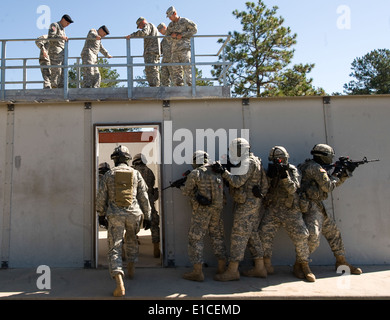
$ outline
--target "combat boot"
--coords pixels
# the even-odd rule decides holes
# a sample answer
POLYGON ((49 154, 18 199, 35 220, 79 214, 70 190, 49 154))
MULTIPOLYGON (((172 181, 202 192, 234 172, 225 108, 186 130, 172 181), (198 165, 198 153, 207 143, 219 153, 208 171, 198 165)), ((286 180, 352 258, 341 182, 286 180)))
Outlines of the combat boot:
POLYGON ((117 287, 116 288, 113 293, 113 296, 116 297, 121 297, 125 295, 125 289, 123 281, 123 277, 121 273, 119 273, 115 275, 115 279, 117 287))
POLYGON ((214 280, 219 281, 227 281, 238 280, 240 279, 240 275, 238 269, 239 264, 238 260, 237 262, 230 261, 227 270, 224 272, 220 274, 216 274, 214 277, 214 280))
POLYGON ((301 265, 302 271, 306 279, 310 282, 315 282, 316 279, 315 276, 310 269, 309 266, 308 262, 302 262, 301 265))
POLYGON ((204 281, 204 275, 202 271, 202 263, 201 263, 194 264, 193 269, 193 270, 194 271, 183 274, 183 278, 187 280, 196 281, 200 282, 204 281))
POLYGON ((128 277, 131 279, 135 278, 134 277, 135 270, 135 266, 134 262, 129 262, 127 265, 128 277))
POLYGON ((264 265, 266 269, 267 273, 268 274, 272 274, 274 273, 274 269, 271 263, 271 258, 267 257, 264 257, 264 265))
POLYGON ((350 271, 351 274, 355 274, 358 275, 362 274, 362 270, 359 268, 355 267, 351 265, 347 262, 345 257, 340 255, 338 255, 334 257, 336 257, 336 262, 335 267, 336 271, 338 267, 342 265, 349 267, 350 271))
POLYGON ((216 274, 223 274, 221 273, 225 272, 226 266, 226 259, 218 259, 218 265, 216 274))
POLYGON ((293 267, 293 272, 296 277, 300 279, 305 279, 305 276, 302 270, 301 264, 299 262, 295 261, 295 263, 293 267))
POLYGON ((159 258, 160 256, 160 244, 158 241, 157 243, 153 243, 153 252, 154 258, 159 258))
POLYGON ((264 259, 262 258, 256 258, 255 260, 254 258, 255 266, 251 270, 244 272, 243 273, 244 276, 253 277, 267 278, 267 271, 264 264, 264 259))

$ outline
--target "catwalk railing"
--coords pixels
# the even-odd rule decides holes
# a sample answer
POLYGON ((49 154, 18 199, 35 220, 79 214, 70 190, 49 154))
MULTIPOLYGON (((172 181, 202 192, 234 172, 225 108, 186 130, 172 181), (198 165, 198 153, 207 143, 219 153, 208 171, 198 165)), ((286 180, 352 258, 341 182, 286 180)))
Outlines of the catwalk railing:
MULTIPOLYGON (((230 35, 196 35, 191 38, 191 59, 190 63, 166 63, 150 64, 142 62, 134 62, 138 58, 142 58, 142 55, 133 55, 132 51, 133 47, 132 42, 142 40, 148 37, 141 37, 126 39, 126 37, 108 37, 103 39, 106 47, 106 41, 115 40, 126 41, 126 55, 112 56, 111 61, 126 60, 122 63, 87 64, 89 65, 80 64, 81 57, 69 57, 69 49, 72 44, 77 41, 85 40, 88 38, 69 38, 65 43, 63 64, 59 66, 55 65, 44 66, 39 64, 39 60, 38 55, 34 57, 8 57, 7 52, 8 44, 13 43, 34 42, 38 39, 0 39, 1 45, 1 58, 0 97, 1 102, 5 100, 6 92, 10 86, 20 85, 22 90, 27 90, 29 85, 36 84, 43 84, 42 75, 39 79, 37 75, 31 80, 29 80, 28 72, 34 69, 39 70, 43 68, 62 68, 64 80, 63 96, 66 101, 69 95, 70 81, 69 74, 70 70, 75 70, 76 77, 71 82, 72 86, 79 88, 81 83, 81 71, 83 67, 92 67, 125 68, 126 70, 124 78, 104 80, 101 82, 127 83, 127 97, 132 100, 134 85, 138 82, 147 82, 142 76, 135 77, 135 68, 141 68, 147 66, 181 66, 190 65, 192 74, 192 96, 196 96, 196 86, 197 81, 218 81, 223 87, 227 87, 227 79, 226 72, 232 64, 226 58, 225 48, 230 39, 230 35), (196 54, 196 41, 207 38, 217 38, 223 41, 218 47, 216 53, 196 54), (196 69, 203 66, 220 66, 222 71, 218 77, 196 77, 196 69), (216 61, 196 61, 199 59, 210 59, 216 57, 216 61), (16 70, 22 70, 22 75, 16 75, 12 73, 16 70), (29 62, 33 63, 31 66, 29 62)), ((47 39, 47 41, 52 41, 55 39, 47 39)), ((157 38, 163 38, 162 35, 157 38)))

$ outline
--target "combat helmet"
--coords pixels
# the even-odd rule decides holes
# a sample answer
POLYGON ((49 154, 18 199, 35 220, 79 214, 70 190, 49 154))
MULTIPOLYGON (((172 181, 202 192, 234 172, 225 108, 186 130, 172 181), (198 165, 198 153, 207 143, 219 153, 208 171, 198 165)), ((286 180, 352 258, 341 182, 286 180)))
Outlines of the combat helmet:
POLYGON ((274 146, 270 151, 269 153, 268 160, 275 163, 276 162, 287 164, 288 163, 289 155, 286 149, 282 146, 274 146))
POLYGON ((129 149, 125 146, 119 145, 119 146, 115 148, 113 153, 111 154, 111 158, 114 162, 115 164, 120 163, 128 163, 132 158, 129 152, 129 149))
POLYGON ((193 168, 196 168, 208 162, 209 157, 208 153, 202 150, 198 150, 193 153, 192 161, 193 160, 192 164, 193 168))
POLYGON ((321 164, 331 164, 333 160, 333 158, 335 154, 334 149, 330 146, 326 144, 316 144, 311 151, 312 156, 313 154, 313 159, 317 162, 321 164))
POLYGON ((133 158, 132 163, 135 164, 147 164, 147 160, 144 154, 140 153, 136 154, 133 158))
POLYGON ((233 165, 237 165, 241 160, 244 156, 244 158, 248 156, 249 156, 250 146, 249 142, 246 139, 242 138, 236 138, 231 141, 229 148, 229 155, 230 161, 233 165))

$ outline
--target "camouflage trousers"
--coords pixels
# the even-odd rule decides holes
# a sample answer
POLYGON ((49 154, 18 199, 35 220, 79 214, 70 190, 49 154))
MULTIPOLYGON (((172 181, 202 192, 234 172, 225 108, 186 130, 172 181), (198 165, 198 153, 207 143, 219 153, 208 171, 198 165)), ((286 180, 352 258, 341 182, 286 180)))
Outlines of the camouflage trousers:
POLYGON ((260 199, 247 199, 245 203, 242 204, 234 203, 233 224, 231 234, 230 261, 238 262, 244 259, 245 252, 247 244, 253 259, 259 258, 263 258, 263 249, 258 232, 258 229, 260 221, 260 212, 259 212, 261 204, 260 199))
POLYGON ((264 257, 271 258, 272 256, 272 248, 275 235, 281 226, 284 227, 293 243, 295 247, 296 257, 297 262, 301 263, 304 262, 309 262, 309 258, 310 254, 308 242, 309 233, 302 216, 301 212, 297 210, 287 208, 283 205, 278 206, 270 206, 262 218, 259 228, 259 233, 264 251, 264 257))
POLYGON ((334 220, 328 215, 322 202, 320 201, 310 201, 308 212, 303 214, 303 218, 307 227, 309 232, 309 236, 308 241, 309 245, 310 253, 312 253, 319 247, 321 234, 323 235, 328 242, 331 249, 334 255, 338 255, 345 256, 345 251, 343 242, 340 231, 337 226, 334 220))
POLYGON ((188 235, 189 240, 188 247, 189 259, 192 264, 203 263, 204 238, 208 231, 215 256, 219 259, 226 259, 226 251, 223 222, 221 218, 221 209, 216 209, 205 206, 199 206, 195 211, 193 209, 190 227, 188 235))
POLYGON ((121 216, 117 215, 110 215, 107 217, 108 223, 108 259, 110 276, 114 278, 116 274, 120 273, 124 275, 122 267, 122 252, 123 240, 125 241, 126 255, 127 261, 132 262, 136 262, 138 259, 139 247, 137 237, 137 233, 139 232, 142 215, 138 216, 132 215, 121 216), (126 231, 126 237, 123 236, 126 231))
MULTIPOLYGON (((171 84, 172 66, 162 66, 161 69, 161 85, 163 86, 167 86, 167 87, 171 85, 171 84)), ((171 61, 164 60, 164 57, 162 60, 162 63, 170 63, 171 61)))
MULTIPOLYGON (((185 76, 185 80, 188 86, 192 86, 192 75, 191 66, 189 65, 187 66, 173 66, 171 67, 172 75, 171 73, 172 79, 172 80, 175 86, 183 86, 184 84, 184 78, 185 76)), ((191 52, 188 50, 182 50, 180 51, 174 51, 172 52, 171 61, 173 63, 190 63, 191 61, 191 52)))
MULTIPOLYGON (((50 76, 51 84, 52 88, 63 88, 64 86, 63 72, 63 68, 50 68, 50 76)), ((63 65, 64 60, 64 56, 63 52, 58 54, 49 54, 50 60, 50 64, 53 66, 59 66, 63 65)))
MULTIPOLYGON (((41 68, 41 72, 43 79, 44 82, 43 87, 46 88, 51 88, 51 82, 50 77, 51 73, 50 68, 41 68)), ((45 59, 40 59, 39 62, 41 66, 50 66, 50 61, 45 59)))
MULTIPOLYGON (((84 67, 83 69, 82 67, 83 73, 83 88, 99 88, 101 83, 101 76, 98 67, 84 67)), ((90 65, 97 64, 97 58, 95 57, 83 56, 82 59, 82 64, 85 65, 92 64, 90 65)))
MULTIPOLYGON (((150 87, 159 87, 160 85, 160 79, 159 66, 145 66, 145 75, 150 87)), ((157 54, 145 54, 144 56, 144 60, 145 64, 156 63, 160 63, 160 56, 157 54)))
POLYGON ((159 243, 160 241, 160 226, 159 228, 160 220, 159 215, 153 204, 151 207, 152 207, 151 214, 151 226, 150 230, 151 230, 152 243, 159 243))

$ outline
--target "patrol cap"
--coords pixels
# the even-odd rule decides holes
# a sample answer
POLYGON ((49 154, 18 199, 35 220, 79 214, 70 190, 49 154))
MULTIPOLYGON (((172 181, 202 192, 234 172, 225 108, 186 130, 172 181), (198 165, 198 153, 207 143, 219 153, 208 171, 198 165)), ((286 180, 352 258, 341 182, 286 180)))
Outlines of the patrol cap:
POLYGON ((136 22, 137 28, 141 22, 145 20, 145 18, 143 17, 139 17, 136 22))
POLYGON ((72 23, 74 22, 68 14, 64 14, 62 18, 66 20, 67 22, 72 23))
POLYGON ((166 14, 168 18, 175 12, 176 12, 176 10, 174 6, 172 6, 167 9, 166 14))
POLYGON ((157 27, 158 31, 159 30, 162 28, 166 27, 165 23, 160 23, 157 27))
POLYGON ((108 35, 109 35, 109 31, 107 27, 104 25, 103 25, 99 28, 101 29, 108 35))

